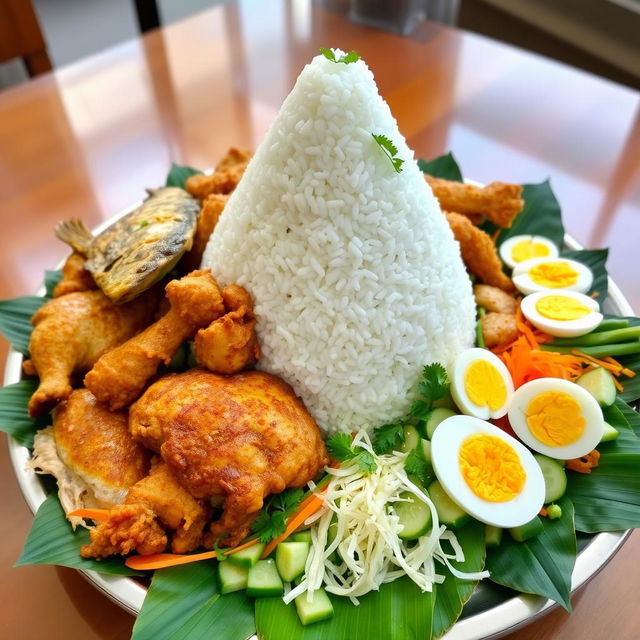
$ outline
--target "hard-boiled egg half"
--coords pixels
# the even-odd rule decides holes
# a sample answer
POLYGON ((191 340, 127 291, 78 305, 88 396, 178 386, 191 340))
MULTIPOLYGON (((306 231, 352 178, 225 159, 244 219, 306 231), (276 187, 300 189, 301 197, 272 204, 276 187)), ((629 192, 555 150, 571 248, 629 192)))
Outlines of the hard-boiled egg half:
POLYGON ((462 413, 482 419, 499 418, 506 415, 508 405, 514 390, 513 381, 507 368, 497 356, 488 350, 480 348, 474 348, 463 351, 456 359, 452 369, 451 393, 455 403, 462 413))
POLYGON ((488 422, 468 416, 454 416, 445 420, 436 427, 431 442, 431 452, 433 467, 440 483, 451 499, 473 517, 485 523, 500 527, 516 527, 528 522, 538 513, 543 505, 545 493, 544 478, 540 467, 529 450, 514 438, 488 422))
POLYGON ((534 258, 516 265, 512 273, 512 281, 521 293, 528 294, 545 290, 569 290, 584 293, 589 290, 593 281, 593 274, 588 267, 579 262, 564 258, 534 258))
POLYGON ((518 235, 509 238, 502 243, 499 250, 499 254, 503 261, 512 269, 518 264, 533 258, 556 258, 559 254, 558 248, 552 241, 547 238, 542 236, 526 235, 518 235))
POLYGON ((547 290, 528 295, 521 302, 522 313, 535 327, 551 335, 559 337, 572 337, 585 335, 597 327, 602 322, 603 317, 599 310, 599 305, 595 300, 584 294, 570 291, 556 292, 547 290))
POLYGON ((594 397, 582 387, 569 381, 555 378, 540 378, 526 383, 517 389, 513 395, 508 412, 509 421, 517 436, 532 449, 550 457, 558 459, 574 459, 585 455, 593 450, 601 440, 604 428, 603 412, 594 397))

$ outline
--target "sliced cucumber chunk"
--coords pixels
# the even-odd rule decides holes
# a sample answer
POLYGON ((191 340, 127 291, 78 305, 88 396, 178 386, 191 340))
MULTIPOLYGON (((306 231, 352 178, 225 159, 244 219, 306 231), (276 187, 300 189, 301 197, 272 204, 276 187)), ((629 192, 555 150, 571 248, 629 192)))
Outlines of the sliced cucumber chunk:
POLYGON ((539 516, 535 516, 532 520, 520 526, 508 529, 513 539, 519 542, 523 542, 540 534, 543 530, 543 523, 539 516))
POLYGON ((575 382, 585 389, 597 400, 601 407, 609 406, 614 404, 616 396, 616 388, 614 379, 611 373, 602 367, 598 367, 579 377, 575 382))
POLYGON ((428 439, 421 438, 418 448, 418 451, 427 462, 431 463, 431 443, 428 439))
POLYGON ((545 484, 545 494, 544 503, 547 504, 557 500, 564 495, 567 485, 567 478, 565 470, 563 466, 555 460, 546 456, 539 454, 533 454, 543 473, 545 484))
POLYGON ((450 527, 455 528, 461 526, 470 520, 471 516, 459 507, 448 495, 440 483, 436 480, 428 486, 428 493, 437 511, 440 522, 450 527))
POLYGON ((290 540, 294 542, 306 542, 310 544, 312 541, 311 532, 308 528, 307 530, 296 532, 291 535, 290 540))
POLYGON ((426 437, 430 440, 432 437, 434 432, 438 425, 446 419, 457 414, 453 410, 442 407, 433 409, 428 413, 425 419, 425 425, 426 437))
POLYGON ((247 594, 253 597, 263 597, 278 596, 283 594, 283 584, 273 559, 270 558, 265 560, 260 560, 248 571, 247 594))
POLYGON ((487 547, 498 547, 501 542, 504 529, 491 525, 485 525, 485 543, 487 547))
POLYGON ((237 591, 247 589, 249 569, 241 566, 235 565, 227 560, 217 563, 217 569, 220 588, 220 592, 223 594, 231 593, 237 591))
POLYGON ((309 543, 305 542, 282 542, 276 546, 276 554, 275 559, 278 572, 283 580, 287 582, 291 582, 304 573, 306 561, 309 553, 309 543))
POLYGON ((260 558, 264 550, 266 545, 261 543, 259 543, 247 548, 227 556, 229 562, 235 565, 247 568, 248 569, 254 566, 260 558))
POLYGON ((304 626, 331 618, 334 614, 333 606, 329 598, 324 589, 320 589, 314 592, 310 603, 306 592, 295 598, 296 609, 301 622, 304 626))
POLYGON ((393 502, 393 508, 400 522, 403 526, 402 531, 397 535, 404 540, 414 540, 427 533, 432 529, 432 518, 431 511, 428 505, 410 492, 404 492, 399 496, 403 501, 393 502))
POLYGON ((620 435, 618 430, 608 423, 604 422, 603 434, 601 438, 601 442, 606 442, 614 440, 620 435))
POLYGON ((412 426, 408 425, 403 428, 404 442, 400 445, 399 450, 402 452, 409 452, 417 447, 420 441, 420 435, 417 429, 412 426))

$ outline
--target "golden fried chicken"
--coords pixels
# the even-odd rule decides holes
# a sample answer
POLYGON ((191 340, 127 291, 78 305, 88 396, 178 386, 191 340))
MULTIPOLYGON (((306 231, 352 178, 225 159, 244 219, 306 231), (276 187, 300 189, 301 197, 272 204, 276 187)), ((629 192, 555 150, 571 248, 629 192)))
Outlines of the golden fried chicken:
POLYGON ((53 294, 55 298, 74 292, 93 290, 98 288, 90 272, 85 269, 86 258, 78 252, 73 252, 67 259, 62 268, 62 278, 55 288, 53 294))
POLYGON ((476 227, 464 215, 452 212, 445 212, 447 220, 460 246, 462 258, 469 272, 477 276, 482 282, 496 287, 505 291, 512 291, 514 287, 512 281, 502 270, 502 264, 494 244, 488 234, 476 227))
POLYGON ((508 313, 491 312, 482 318, 482 329, 485 346, 489 348, 507 343, 516 339, 519 333, 517 327, 516 315, 508 313))
POLYGON ((97 529, 91 532, 91 543, 82 549, 82 555, 86 557, 103 557, 114 554, 125 554, 135 549, 142 555, 163 551, 167 544, 167 537, 164 533, 163 527, 172 531, 171 548, 174 553, 184 553, 192 550, 199 546, 202 540, 204 528, 210 513, 203 501, 194 499, 177 481, 168 466, 159 458, 154 458, 150 474, 131 487, 124 503, 131 508, 125 510, 118 508, 111 511, 107 519, 99 523, 97 529), (158 535, 158 531, 162 531, 164 535, 158 535))
POLYGON ((208 325, 224 313, 224 306, 220 290, 209 270, 194 271, 180 279, 169 282, 165 289, 171 306, 168 312, 153 324, 137 335, 101 357, 85 377, 84 382, 97 398, 114 410, 128 405, 139 397, 150 378, 155 374, 162 363, 168 365, 176 351, 185 340, 193 338, 197 330, 208 325))
MULTIPOLYGON (((97 402, 94 396, 85 388, 73 391, 56 409, 52 426, 38 432, 35 437, 33 457, 29 465, 39 473, 46 473, 57 477, 60 501, 67 513, 81 508, 96 507, 108 508, 123 502, 130 488, 148 474, 150 453, 134 440, 128 431, 128 416, 126 412, 111 412, 97 402)), ((70 521, 75 525, 82 523, 80 519, 71 517, 70 521)))
POLYGON ((211 234, 214 230, 220 216, 228 199, 227 195, 213 193, 208 196, 202 201, 202 205, 198 217, 197 226, 193 241, 193 245, 190 251, 185 255, 180 264, 180 266, 183 272, 189 272, 200 267, 203 254, 211 234))
POLYGON ((227 374, 238 372, 259 359, 260 353, 255 330, 256 321, 253 312, 253 304, 250 294, 242 287, 235 285, 229 285, 223 289, 222 294, 226 313, 206 328, 198 331, 195 338, 195 352, 198 363, 213 372, 227 374))
POLYGON ((249 150, 232 147, 218 164, 211 175, 196 174, 188 178, 185 185, 186 190, 193 196, 201 200, 212 194, 229 194, 234 190, 241 178, 252 156, 249 150))
POLYGON ((477 305, 486 309, 486 311, 507 314, 515 314, 519 304, 515 298, 499 288, 484 284, 476 284, 473 288, 474 297, 477 305))
POLYGON ((30 416, 40 415, 50 410, 59 402, 68 397, 72 390, 71 380, 74 373, 83 373, 90 369, 103 354, 126 341, 146 326, 152 320, 158 303, 160 293, 155 287, 130 303, 115 305, 100 290, 74 292, 49 301, 34 314, 32 321, 34 326, 29 345, 31 360, 24 363, 25 373, 39 375, 40 383, 29 403, 30 416))
POLYGON ((213 523, 204 544, 211 546, 219 536, 225 535, 224 544, 232 546, 245 537, 266 496, 280 492, 289 487, 303 487, 328 461, 327 452, 316 424, 290 386, 274 375, 253 371, 223 377, 204 370, 195 369, 183 373, 166 376, 155 382, 130 409, 130 429, 134 437, 159 452, 180 483, 196 498, 225 497, 221 519, 213 523))

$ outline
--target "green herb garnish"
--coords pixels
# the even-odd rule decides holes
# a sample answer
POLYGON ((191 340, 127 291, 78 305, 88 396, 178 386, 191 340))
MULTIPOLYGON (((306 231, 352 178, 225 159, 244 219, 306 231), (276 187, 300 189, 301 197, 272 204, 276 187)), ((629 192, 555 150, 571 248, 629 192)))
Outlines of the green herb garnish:
POLYGON ((374 430, 373 439, 373 448, 376 453, 380 455, 392 450, 398 445, 404 442, 403 424, 399 422, 397 423, 382 425, 374 430))
POLYGON ((405 461, 404 469, 407 474, 415 476, 424 488, 432 477, 431 469, 429 464, 415 449, 410 452, 405 461))
POLYGON ((142 221, 139 225, 138 230, 139 230, 149 225, 150 223, 147 221, 142 221))
POLYGON ((326 443, 327 448, 331 456, 338 461, 343 462, 350 460, 356 460, 359 467, 363 472, 369 474, 374 472, 377 468, 377 464, 372 454, 360 447, 354 447, 352 444, 352 439, 350 435, 342 433, 338 433, 331 437, 326 443))
POLYGON ((398 153, 398 149, 389 138, 382 134, 371 134, 382 150, 389 159, 395 171, 399 174, 402 170, 402 165, 404 164, 404 160, 396 157, 398 153))
POLYGON ((414 402, 410 412, 412 416, 419 418, 423 418, 431 409, 435 401, 445 396, 449 391, 450 384, 446 370, 441 364, 436 363, 423 367, 422 379, 418 386, 421 397, 414 402))
POLYGON ((356 62, 360 59, 360 55, 356 51, 351 51, 348 53, 341 56, 341 57, 336 60, 335 53, 332 49, 320 47, 319 52, 327 59, 335 63, 342 63, 347 64, 356 62))
POLYGON ((262 543, 267 543, 274 538, 280 535, 285 531, 288 518, 293 514, 298 507, 303 497, 304 493, 303 488, 287 489, 281 493, 271 496, 252 524, 252 530, 258 537, 262 543))

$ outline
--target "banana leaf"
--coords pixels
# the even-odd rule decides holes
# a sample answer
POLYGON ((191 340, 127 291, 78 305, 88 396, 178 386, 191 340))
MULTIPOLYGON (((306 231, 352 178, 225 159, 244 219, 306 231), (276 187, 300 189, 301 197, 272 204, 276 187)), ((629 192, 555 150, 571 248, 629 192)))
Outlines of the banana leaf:
POLYGON ((487 555, 487 567, 493 581, 521 592, 540 595, 554 600, 571 612, 570 595, 571 577, 576 557, 576 538, 574 526, 574 509, 570 499, 564 497, 556 503, 562 507, 562 517, 556 520, 542 518, 544 529, 539 535, 524 542, 517 542, 506 532, 500 546, 490 550, 487 555))
POLYGON ((189 166, 180 165, 173 163, 167 176, 165 186, 170 187, 179 187, 184 189, 187 178, 193 175, 203 173, 201 171, 189 166))
POLYGON ((349 599, 330 595, 335 614, 332 619, 304 627, 300 622, 294 604, 285 605, 281 598, 256 598, 255 610, 258 635, 261 640, 369 640, 382 637, 386 640, 410 640, 431 638, 434 599, 432 593, 424 593, 408 578, 402 578, 393 582, 382 585, 379 592, 372 592, 361 598, 358 607, 354 606, 349 599))
POLYGON ((89 542, 89 532, 80 526, 74 532, 66 517, 57 496, 51 494, 42 504, 35 516, 22 553, 15 566, 34 565, 57 565, 79 569, 92 570, 102 573, 121 575, 143 575, 126 567, 121 557, 116 557, 99 560, 82 558, 80 554, 80 548, 89 542))
POLYGON ((463 181, 462 173, 452 153, 449 152, 445 155, 440 156, 430 161, 426 161, 422 158, 418 160, 418 166, 421 171, 434 177, 460 182, 463 181))
POLYGON ((50 424, 50 418, 45 416, 35 420, 29 417, 27 410, 29 400, 37 385, 36 381, 26 380, 0 388, 0 430, 9 434, 21 445, 31 448, 33 444, 33 437, 36 431, 50 424))
POLYGON ((56 286, 60 281, 62 277, 62 271, 58 270, 52 271, 47 270, 45 273, 45 286, 46 292, 45 297, 49 299, 53 298, 53 293, 56 286))
POLYGON ((253 604, 243 591, 225 595, 219 594, 215 573, 215 564, 211 562, 199 562, 192 564, 159 570, 155 572, 140 613, 133 628, 132 640, 170 640, 202 639, 247 640, 255 631, 253 604))
POLYGON ((631 425, 624 412, 623 414, 621 405, 629 406, 617 396, 613 405, 602 408, 602 411, 604 419, 607 423, 619 431, 631 429, 631 425))
POLYGON ((592 285, 587 294, 590 295, 594 293, 598 293, 597 302, 602 305, 606 299, 608 294, 608 274, 606 268, 606 262, 608 254, 608 249, 596 249, 592 250, 562 251, 561 256, 580 262, 590 268, 594 277, 592 285))
POLYGON ((24 355, 28 355, 28 348, 30 336, 33 328, 31 324, 31 318, 36 311, 46 302, 46 298, 33 296, 26 296, 0 301, 0 331, 16 350, 20 352, 24 355))
MULTIPOLYGON (((461 614, 464 605, 470 598, 479 581, 467 581, 454 577, 448 570, 444 569, 446 577, 443 583, 435 587, 435 599, 432 636, 436 638, 441 636, 454 624, 461 614)), ((480 571, 484 568, 486 553, 486 548, 484 538, 484 524, 474 520, 463 527, 455 530, 456 535, 465 553, 465 561, 460 563, 453 563, 459 570, 473 572, 480 571)))

